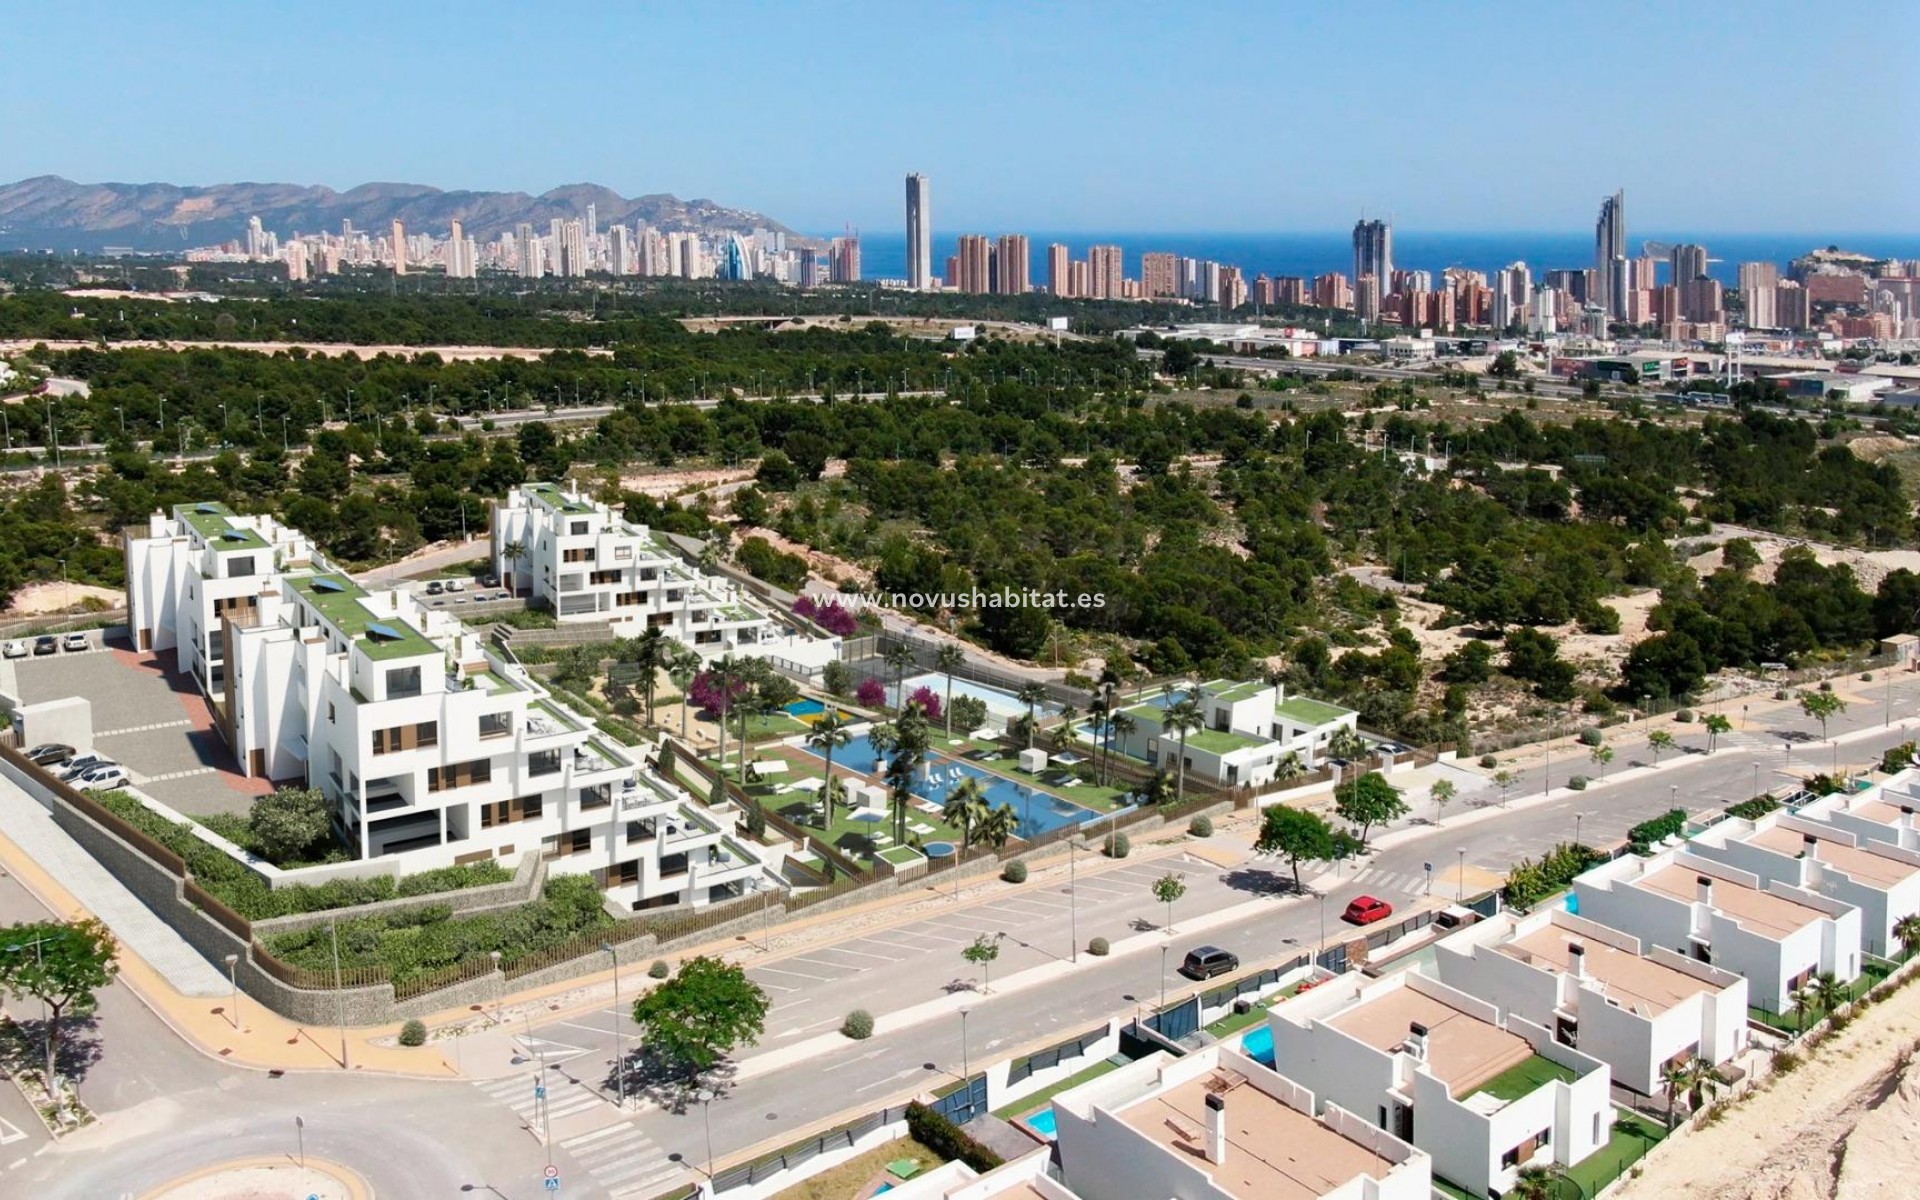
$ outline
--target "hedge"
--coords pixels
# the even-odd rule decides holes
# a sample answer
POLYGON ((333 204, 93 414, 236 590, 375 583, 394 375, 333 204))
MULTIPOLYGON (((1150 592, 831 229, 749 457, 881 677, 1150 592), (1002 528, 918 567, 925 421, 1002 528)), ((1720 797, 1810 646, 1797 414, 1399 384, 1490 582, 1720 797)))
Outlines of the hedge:
POLYGON ((1780 807, 1780 802, 1773 796, 1764 794, 1728 806, 1725 811, 1729 816, 1749 820, 1755 820, 1780 807))
POLYGON ((1523 860, 1512 867, 1503 890, 1504 899, 1509 906, 1526 908, 1566 888, 1575 876, 1605 859, 1603 855, 1583 845, 1563 843, 1552 848, 1538 862, 1523 860))
POLYGON ((1687 815, 1684 809, 1675 808, 1660 816, 1632 827, 1628 832, 1627 839, 1634 853, 1645 854, 1652 845, 1667 838, 1680 835, 1685 830, 1687 815))
POLYGON ((346 907, 398 898, 420 896, 512 881, 513 873, 497 861, 440 868, 398 878, 382 875, 367 879, 339 879, 316 885, 298 884, 275 889, 245 864, 194 834, 191 825, 173 823, 124 792, 110 791, 93 797, 101 805, 182 857, 197 883, 249 921, 346 907))
POLYGON ((925 1104, 914 1102, 908 1106, 906 1118, 910 1136, 946 1161, 959 1160, 977 1172, 984 1173, 1000 1167, 1005 1161, 1001 1156, 966 1133, 951 1121, 925 1104))

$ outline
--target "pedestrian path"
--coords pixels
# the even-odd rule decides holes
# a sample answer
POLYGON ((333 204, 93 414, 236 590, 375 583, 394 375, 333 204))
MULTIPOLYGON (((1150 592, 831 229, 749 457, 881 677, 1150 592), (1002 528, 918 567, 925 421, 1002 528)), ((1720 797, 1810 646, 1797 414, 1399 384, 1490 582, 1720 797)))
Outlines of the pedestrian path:
POLYGON ((526 1070, 512 1075, 476 1082, 475 1086, 492 1099, 510 1108, 538 1137, 554 1123, 603 1106, 611 1109, 611 1105, 595 1091, 580 1084, 571 1082, 549 1071, 545 1076, 544 1093, 541 1072, 535 1064, 529 1064, 526 1070))
POLYGON ((92 735, 95 740, 102 738, 128 734, 154 731, 192 726, 193 722, 187 719, 180 719, 109 730, 97 731, 92 735))
POLYGON ((654 1196, 684 1175, 686 1170, 681 1164, 672 1162, 654 1141, 633 1124, 621 1123, 567 1139, 559 1144, 614 1200, 654 1196))
POLYGON ((149 776, 135 776, 136 782, 141 786, 180 779, 215 774, 219 768, 211 767, 200 767, 149 776))
POLYGON ((0 831, 76 900, 108 925, 115 937, 160 973, 177 992, 196 997, 227 996, 231 990, 227 977, 204 958, 52 820, 51 813, 12 782, 0 778, 0 831))
POLYGON ((1390 872, 1380 868, 1369 867, 1361 871, 1350 880, 1352 884, 1383 890, 1390 890, 1409 895, 1419 895, 1426 891, 1428 886, 1428 876, 1422 872, 1402 873, 1390 872))

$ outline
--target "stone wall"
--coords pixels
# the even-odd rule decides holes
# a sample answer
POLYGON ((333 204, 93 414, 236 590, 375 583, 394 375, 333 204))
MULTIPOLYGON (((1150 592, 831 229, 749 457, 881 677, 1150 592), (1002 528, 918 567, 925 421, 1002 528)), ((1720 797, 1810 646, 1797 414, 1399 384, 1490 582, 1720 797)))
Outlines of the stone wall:
POLYGON ((265 940, 277 935, 299 932, 325 925, 332 921, 344 921, 366 917, 395 915, 435 907, 448 907, 457 915, 466 915, 523 904, 538 897, 546 881, 546 867, 538 852, 530 851, 521 856, 512 879, 506 882, 416 896, 400 897, 358 905, 253 921, 252 927, 256 937, 265 940))

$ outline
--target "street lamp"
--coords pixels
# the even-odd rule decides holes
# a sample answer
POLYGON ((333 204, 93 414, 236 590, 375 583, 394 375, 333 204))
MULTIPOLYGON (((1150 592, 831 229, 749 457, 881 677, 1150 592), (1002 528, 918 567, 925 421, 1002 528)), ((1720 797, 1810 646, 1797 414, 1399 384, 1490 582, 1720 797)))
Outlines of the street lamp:
POLYGON ((962 1027, 962 1059, 963 1063, 962 1076, 963 1081, 970 1078, 970 1062, 968 1042, 967 1019, 970 1010, 962 1007, 959 1011, 962 1027))
POLYGON ((1466 852, 1464 847, 1457 848, 1458 865, 1456 879, 1457 890, 1456 895, 1457 902, 1464 902, 1464 856, 1466 852))
POLYGON ((1326 894, 1323 890, 1319 895, 1318 913, 1319 921, 1319 935, 1316 947, 1315 960, 1316 966, 1325 952, 1326 932, 1326 894))
POLYGON ((1582 824, 1585 814, 1583 811, 1575 811, 1576 831, 1575 846, 1582 844, 1581 831, 1582 824))
POLYGON ((240 1027, 239 1020, 237 981, 237 970, 238 954, 230 953, 225 956, 224 961, 229 971, 231 990, 231 1004, 230 1011, 232 1024, 237 1031, 240 1027))
POLYGON ((625 1103, 625 1073, 624 1034, 621 1022, 618 975, 618 956, 615 947, 608 943, 602 943, 601 948, 613 961, 613 1021, 616 1038, 616 1081, 619 1110, 624 1111, 625 1103))
MULTIPOLYGON (((504 1000, 505 982, 503 973, 500 977, 500 986, 496 998, 496 1003, 494 1013, 494 1023, 496 1027, 500 1022, 500 1015, 504 1000)), ((489 951, 489 956, 491 964, 490 973, 499 973, 502 954, 499 950, 489 951)))
POLYGON ((1166 995, 1167 957, 1168 947, 1164 942, 1160 948, 1161 956, 1160 987, 1160 1008, 1163 1013, 1166 1007, 1166 995))
POLYGON ((1076 838, 1068 838, 1070 880, 1069 885, 1070 909, 1070 961, 1077 964, 1078 956, 1077 915, 1077 888, 1076 851, 1082 849, 1092 850, 1092 846, 1083 846, 1076 838))

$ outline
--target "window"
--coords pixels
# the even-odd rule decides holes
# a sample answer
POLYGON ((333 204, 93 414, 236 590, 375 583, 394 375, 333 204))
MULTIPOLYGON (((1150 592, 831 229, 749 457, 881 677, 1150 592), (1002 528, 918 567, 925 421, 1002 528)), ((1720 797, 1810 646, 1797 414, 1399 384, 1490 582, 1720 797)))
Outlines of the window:
POLYGON ((581 520, 570 522, 569 529, 570 536, 583 536, 589 533, 589 522, 581 520))
POLYGON ((543 811, 542 797, 536 795, 480 805, 481 825, 483 829, 506 824, 539 819, 543 811))
POLYGON ((553 839, 550 853, 557 857, 564 857, 591 851, 591 829, 580 829, 561 834, 553 839))
POLYGON ((421 694, 421 669, 417 666, 390 669, 386 673, 386 696, 390 699, 417 696, 421 694))
POLYGON ((628 546, 617 546, 614 550, 613 557, 615 561, 630 561, 632 557, 632 548, 628 546))
POLYGON ((483 714, 478 720, 478 736, 482 739, 510 736, 512 732, 512 715, 510 712, 483 714))
POLYGON ((527 775, 536 776, 557 773, 561 768, 561 759, 559 750, 544 750, 529 755, 527 762, 527 775))
POLYGON ((631 607, 644 605, 646 601, 646 592, 625 592, 616 594, 614 598, 615 607, 631 607))
POLYGON ((591 572, 588 577, 589 585, 610 585, 622 582, 623 572, 617 569, 611 570, 602 570, 591 572))
POLYGON ((378 755, 437 745, 437 722, 424 722, 416 724, 398 726, 372 731, 372 753, 378 755))
POLYGON ((580 802, 583 810, 595 809, 608 806, 612 801, 612 785, 608 783, 595 787, 583 789, 580 794, 580 802))
POLYGON ((565 549, 562 554, 562 561, 566 563, 587 562, 595 561, 595 550, 591 547, 565 549))
POLYGON ((428 768, 428 792, 434 792, 485 783, 491 779, 491 762, 487 758, 468 762, 428 768))
POLYGON ((336 709, 334 701, 328 701, 327 714, 329 724, 336 723, 336 709))
POLYGON ((255 561, 253 555, 229 556, 228 561, 228 577, 247 577, 255 574, 255 561))

